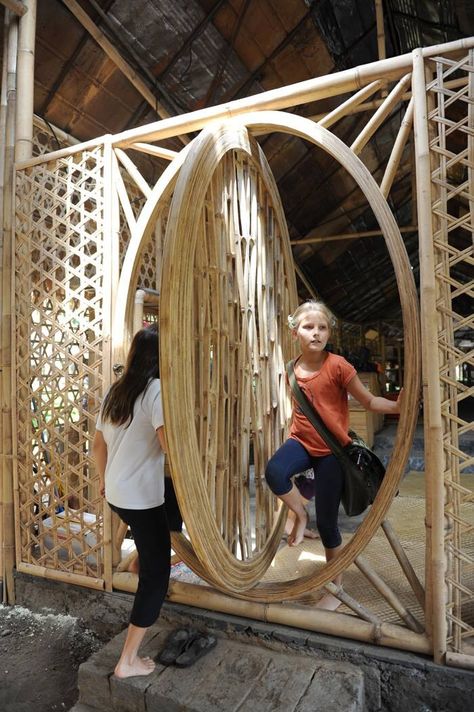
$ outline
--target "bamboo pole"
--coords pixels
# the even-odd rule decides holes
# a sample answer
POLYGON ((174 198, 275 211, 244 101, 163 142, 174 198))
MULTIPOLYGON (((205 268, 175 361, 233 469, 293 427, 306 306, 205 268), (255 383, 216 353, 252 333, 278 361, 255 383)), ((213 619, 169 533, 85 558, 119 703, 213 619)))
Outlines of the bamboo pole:
POLYGON ((369 581, 395 611, 405 623, 409 629, 417 633, 423 633, 423 627, 419 622, 403 604, 392 590, 380 576, 375 571, 369 564, 365 558, 360 555, 353 561, 359 569, 366 577, 369 581))
POLYGON ((133 149, 156 157, 161 158, 172 161, 176 157, 178 152, 172 150, 149 144, 138 142, 130 145, 129 149, 133 149))
POLYGON ((425 591, 418 577, 409 560, 405 551, 399 541, 391 524, 388 520, 384 520, 381 526, 404 573, 416 597, 423 609, 425 608, 425 591))
POLYGON ((14 192, 13 181, 15 121, 17 53, 18 39, 18 19, 9 14, 7 86, 7 113, 5 137, 5 161, 3 219, 4 232, 2 262, 3 266, 2 293, 2 336, 1 340, 2 352, 1 358, 2 370, 2 396, 3 464, 2 468, 3 480, 3 506, 4 534, 2 543, 4 552, 4 579, 3 596, 6 603, 14 603, 15 598, 13 572, 15 561, 14 489, 12 418, 12 281, 13 227, 13 198, 14 192))
POLYGON ((386 55, 385 39, 384 20, 383 11, 382 0, 375 0, 376 25, 377 37, 378 60, 385 59, 386 55))
POLYGON ((138 169, 126 153, 120 149, 115 149, 115 153, 121 163, 137 186, 147 199, 151 193, 151 189, 147 182, 143 177, 138 169))
POLYGON ((446 663, 448 666, 466 669, 470 670, 474 670, 474 656, 472 655, 459 653, 447 652, 445 658, 446 663))
MULTIPOLYGON (((329 241, 338 241, 352 239, 358 239, 363 238, 383 236, 383 232, 380 230, 373 230, 354 232, 343 233, 338 235, 318 236, 302 238, 303 239, 292 240, 290 244, 295 246, 307 244, 323 243, 329 241)), ((411 225, 409 226, 405 226, 398 228, 401 234, 414 232, 418 229, 416 225, 411 225)))
MULTIPOLYGON (((336 612, 323 611, 316 608, 309 609, 280 603, 268 604, 240 600, 218 592, 209 587, 170 580, 167 599, 172 602, 265 622, 333 635, 422 654, 429 654, 430 650, 429 642, 425 636, 414 633, 400 626, 387 623, 377 624, 362 620, 354 616, 336 612)), ((137 576, 117 572, 114 576, 114 589, 135 593, 137 585, 137 576)))
MULTIPOLYGON (((353 105, 344 115, 345 116, 371 111, 380 107, 384 103, 385 99, 378 99, 353 105)), ((460 78, 448 81, 444 83, 445 88, 456 88, 464 85, 466 82, 465 78, 460 78)), ((307 117, 319 123, 326 117, 329 115, 327 111, 326 112, 317 114, 307 117)), ((407 91, 401 96, 400 100, 401 102, 410 101, 413 95, 411 91, 407 91)), ((381 79, 382 86, 384 84, 381 79)), ((337 107, 334 111, 338 111, 337 107)))
POLYGON ((16 118, 15 155, 15 161, 27 160, 32 157, 33 149, 34 83, 35 55, 36 13, 36 0, 24 0, 28 11, 19 21, 18 50, 17 93, 16 118))
MULTIPOLYGON (((265 92, 231 102, 177 116, 123 132, 114 136, 114 146, 127 147, 137 142, 152 142, 199 130, 215 120, 236 117, 250 111, 288 108, 359 89, 370 82, 380 79, 399 79, 412 65, 411 53, 367 64, 323 77, 319 77, 265 92)), ((21 169, 60 158, 99 144, 103 137, 57 151, 18 164, 16 169, 21 169)), ((431 46, 420 50, 425 57, 455 53, 474 47, 474 38, 465 38, 454 42, 431 46)))
MULTIPOLYGON (((111 144, 110 138, 104 142, 103 150, 104 154, 103 182, 101 189, 103 200, 103 224, 102 247, 103 285, 103 305, 102 344, 103 355, 102 376, 104 388, 108 386, 112 379, 112 341, 113 335, 112 328, 115 297, 115 285, 118 278, 119 248, 118 202, 113 186, 114 171, 116 160, 111 144)), ((121 558, 117 557, 114 545, 114 528, 116 524, 117 517, 103 499, 102 509, 104 525, 103 532, 104 578, 106 590, 112 590, 113 565, 121 558)))
POLYGON ((384 173, 380 188, 383 195, 387 198, 391 188, 403 154, 404 149, 411 131, 413 120, 414 102, 412 98, 409 103, 404 116, 402 120, 401 125, 384 173))
POLYGON ((324 587, 327 591, 337 598, 345 605, 355 612, 362 619, 377 625, 381 625, 381 620, 364 606, 346 592, 341 585, 337 585, 332 582, 328 582, 324 587))
MULTIPOLYGON (((82 8, 76 0, 62 0, 70 11, 89 33, 106 54, 156 112, 161 118, 168 118, 170 114, 163 105, 150 90, 140 77, 123 58, 113 45, 82 8)), ((187 143, 188 139, 179 137, 183 143, 187 143)))
POLYGON ((318 123, 325 128, 328 128, 345 116, 353 113, 355 109, 361 105, 364 100, 376 92, 380 88, 383 86, 383 82, 379 80, 373 82, 360 90, 332 111, 322 116, 322 118, 318 119, 318 123))
POLYGON ((411 72, 402 78, 399 82, 392 90, 383 103, 367 123, 362 131, 354 142, 352 143, 351 148, 356 155, 359 154, 383 122, 389 115, 397 104, 400 102, 405 90, 411 81, 411 72))
MULTIPOLYGON (((2 288, 3 280, 3 257, 4 225, 3 221, 4 215, 4 190, 6 150, 7 95, 8 63, 8 42, 10 18, 10 14, 8 10, 5 11, 4 23, 2 74, 0 100, 0 289, 2 288)), ((4 573, 4 553, 3 549, 4 533, 4 503, 3 480, 3 421, 0 417, 0 461, 2 464, 2 470, 0 478, 0 581, 3 581, 4 573)), ((0 328, 0 352, 1 348, 2 333, 0 328)), ((0 378, 0 394, 2 391, 2 383, 0 378)), ((0 402, 3 402, 3 396, 0 396, 0 402)))
POLYGON ((443 527, 444 511, 443 452, 443 436, 441 416, 441 396, 440 392, 435 273, 431 205, 431 172, 428 127, 425 67, 422 50, 414 50, 413 55, 413 86, 415 102, 414 117, 416 161, 417 203, 419 231, 421 322, 423 339, 422 358, 424 409, 424 423, 427 545, 426 550, 426 622, 431 626, 434 660, 438 663, 443 662, 446 651, 446 638, 447 632, 444 581, 446 564, 443 527))
POLYGON ((62 571, 24 562, 20 562, 17 567, 19 572, 31 575, 48 580, 52 580, 98 590, 104 590, 104 580, 100 578, 94 577, 62 571))
POLYGON ((145 291, 141 289, 138 289, 135 294, 134 306, 133 319, 133 325, 132 329, 134 334, 142 328, 143 324, 144 307, 145 295, 145 291))
POLYGON ((27 0, 26 0, 26 4, 20 0, 0 0, 0 4, 4 5, 6 9, 10 11, 20 17, 26 14, 28 10, 27 4, 28 6, 27 0))

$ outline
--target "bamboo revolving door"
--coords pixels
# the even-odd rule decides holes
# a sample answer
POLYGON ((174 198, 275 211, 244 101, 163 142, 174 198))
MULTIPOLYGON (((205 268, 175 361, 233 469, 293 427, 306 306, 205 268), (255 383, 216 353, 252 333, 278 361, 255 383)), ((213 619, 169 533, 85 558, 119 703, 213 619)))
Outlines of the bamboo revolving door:
POLYGON ((296 597, 326 583, 350 565, 373 537, 384 518, 396 492, 407 460, 417 419, 417 404, 420 384, 420 350, 417 297, 409 261, 394 218, 373 177, 353 152, 331 133, 308 120, 280 112, 260 112, 204 129, 193 143, 178 178, 170 211, 165 245, 161 307, 161 369, 169 454, 178 498, 191 541, 181 539, 181 555, 200 576, 227 592, 249 599, 272 601, 296 597), (268 516, 260 549, 235 543, 244 537, 248 520, 246 456, 231 458, 228 452, 248 449, 250 436, 264 445, 256 454, 256 479, 262 479, 263 462, 279 445, 284 435, 284 423, 278 423, 284 408, 274 400, 251 403, 251 398, 264 398, 266 390, 283 395, 285 387, 281 369, 288 352, 288 331, 282 327, 291 309, 292 278, 289 270, 278 266, 286 256, 290 265, 289 245, 281 241, 281 256, 267 250, 263 234, 260 248, 250 251, 246 233, 253 216, 263 215, 261 192, 250 191, 242 155, 250 156, 262 172, 262 183, 270 192, 273 208, 284 226, 284 218, 268 167, 246 127, 259 131, 281 131, 297 135, 323 148, 347 169, 366 196, 383 233, 398 281, 405 335, 405 396, 392 460, 375 503, 357 532, 335 561, 291 582, 258 584, 279 544, 282 524, 270 507, 256 512, 258 525, 268 516), (269 423, 279 426, 265 439, 258 413, 264 413, 268 403, 282 410, 269 423), (246 402, 239 406, 241 415, 247 408, 247 420, 228 419, 235 387, 246 402), (224 165, 233 151, 232 190, 226 186, 224 165), (280 361, 276 368, 269 368, 271 348, 280 361), (276 269, 271 286, 261 278, 276 269), (236 315, 241 311, 240 331, 235 331, 236 315), (240 334, 233 347, 228 334, 240 334), (257 294, 249 301, 248 285, 257 294), (255 313, 255 303, 267 310, 255 313), (277 381, 264 384, 269 374, 277 381), (270 323, 274 335, 264 329, 270 323), (231 468, 244 464, 243 471, 231 468), (240 337, 247 341, 243 349, 240 337))
MULTIPOLYGON (((286 317, 296 307, 296 285, 287 229, 276 188, 262 151, 245 130, 203 133, 194 144, 204 163, 193 161, 193 149, 178 177, 168 219, 163 266, 160 327, 164 409, 171 463, 177 494, 194 550, 211 583, 240 592, 256 585, 272 561, 282 534, 283 514, 264 480, 265 463, 284 439, 289 412, 285 383, 285 361, 291 356, 291 339, 286 317)), ((187 559, 186 551, 179 552, 187 559)))

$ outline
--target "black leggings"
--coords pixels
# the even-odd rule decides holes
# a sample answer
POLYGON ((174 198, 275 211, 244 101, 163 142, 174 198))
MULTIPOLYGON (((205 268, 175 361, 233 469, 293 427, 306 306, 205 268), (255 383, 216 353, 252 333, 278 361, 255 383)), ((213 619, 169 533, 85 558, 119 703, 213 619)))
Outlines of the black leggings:
POLYGON ((171 550, 170 535, 164 505, 144 510, 121 509, 109 503, 112 510, 116 512, 123 521, 130 526, 138 554, 139 564, 139 581, 129 622, 138 627, 150 627, 157 619, 167 592, 170 574, 170 560, 171 550))
MULTIPOLYGON (((312 467, 315 475, 313 497, 315 493, 316 519, 317 526, 323 545, 327 548, 334 548, 340 545, 342 541, 338 526, 338 513, 343 487, 343 473, 335 456, 331 454, 318 457, 311 456, 299 442, 291 438, 282 445, 268 462, 265 473, 266 480, 271 490, 278 496, 288 494, 293 487, 291 477, 312 467)), ((307 499, 312 498, 306 490, 303 494, 307 499)))

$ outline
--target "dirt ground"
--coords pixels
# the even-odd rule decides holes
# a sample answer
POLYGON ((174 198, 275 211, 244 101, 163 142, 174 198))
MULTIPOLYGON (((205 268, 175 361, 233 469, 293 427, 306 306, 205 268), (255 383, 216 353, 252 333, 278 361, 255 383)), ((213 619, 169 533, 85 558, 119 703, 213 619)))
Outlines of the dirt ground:
POLYGON ((47 712, 70 709, 77 699, 77 672, 80 664, 92 654, 102 644, 96 636, 75 618, 46 611, 42 614, 34 613, 20 606, 0 606, 0 711, 5 712, 47 712))

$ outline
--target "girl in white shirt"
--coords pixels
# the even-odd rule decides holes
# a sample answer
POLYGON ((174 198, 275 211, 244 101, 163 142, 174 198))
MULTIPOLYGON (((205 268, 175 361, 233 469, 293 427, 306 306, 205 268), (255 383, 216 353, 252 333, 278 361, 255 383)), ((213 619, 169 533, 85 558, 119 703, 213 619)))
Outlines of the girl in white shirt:
POLYGON ((156 665, 151 658, 140 658, 137 653, 146 631, 158 618, 168 587, 170 571, 170 536, 164 506, 164 462, 165 444, 158 357, 159 348, 157 327, 153 326, 138 331, 132 342, 124 372, 106 394, 96 425, 93 452, 100 479, 100 489, 110 506, 131 529, 138 554, 139 568, 139 580, 123 650, 114 671, 117 678, 150 674, 156 665))

